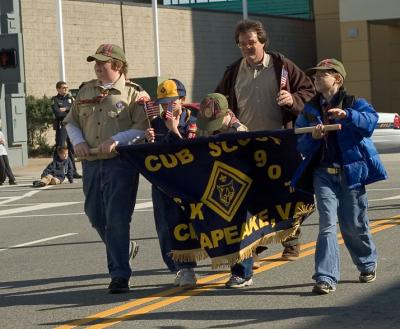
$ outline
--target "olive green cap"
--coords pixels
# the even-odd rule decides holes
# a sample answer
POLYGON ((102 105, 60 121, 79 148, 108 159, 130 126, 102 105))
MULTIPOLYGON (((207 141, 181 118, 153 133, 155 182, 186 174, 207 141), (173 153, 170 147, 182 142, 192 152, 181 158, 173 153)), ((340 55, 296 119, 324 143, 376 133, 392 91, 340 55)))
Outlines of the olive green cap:
POLYGON ((210 93, 204 97, 200 104, 200 110, 197 116, 196 125, 197 123, 198 128, 209 132, 213 132, 221 129, 223 122, 224 118, 229 111, 229 107, 228 102, 225 96, 219 93, 210 93))
POLYGON ((346 72, 344 67, 342 63, 338 60, 334 58, 330 58, 332 59, 325 59, 319 62, 316 66, 306 70, 307 74, 312 75, 318 70, 333 70, 337 72, 342 75, 343 79, 347 78, 346 77, 346 72))
POLYGON ((126 58, 123 49, 116 45, 110 44, 102 44, 97 49, 95 54, 87 57, 87 62, 91 62, 96 60, 104 62, 108 61, 111 59, 116 59, 121 61, 126 64, 126 58))

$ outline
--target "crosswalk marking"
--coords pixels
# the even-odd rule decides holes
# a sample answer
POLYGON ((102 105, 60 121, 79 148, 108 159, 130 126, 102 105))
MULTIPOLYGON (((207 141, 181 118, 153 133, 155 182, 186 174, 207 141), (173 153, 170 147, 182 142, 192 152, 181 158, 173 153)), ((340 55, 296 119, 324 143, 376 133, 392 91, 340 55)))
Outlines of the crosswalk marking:
POLYGON ((12 246, 8 247, 9 248, 0 249, 0 251, 4 251, 6 250, 18 248, 32 245, 47 241, 70 236, 79 234, 77 233, 66 233, 68 234, 64 234, 56 236, 45 238, 38 240, 33 241, 25 243, 12 246))

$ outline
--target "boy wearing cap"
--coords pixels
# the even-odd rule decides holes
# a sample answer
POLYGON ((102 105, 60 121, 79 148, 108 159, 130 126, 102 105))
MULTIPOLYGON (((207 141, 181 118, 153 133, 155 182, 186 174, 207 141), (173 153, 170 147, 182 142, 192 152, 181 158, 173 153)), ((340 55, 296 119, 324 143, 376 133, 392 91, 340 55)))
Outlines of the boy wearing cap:
POLYGON ((344 241, 353 261, 360 273, 359 281, 363 283, 373 282, 376 278, 377 252, 370 233, 367 212, 368 203, 365 185, 387 178, 387 174, 370 137, 374 131, 378 118, 376 111, 365 99, 347 95, 343 85, 346 74, 343 64, 335 59, 325 59, 309 70, 314 79, 317 95, 306 104, 303 112, 296 121, 296 127, 314 126, 312 134, 298 135, 298 149, 302 154, 304 159, 292 181, 293 186, 303 187, 299 180, 305 181, 306 173, 311 173, 313 186, 319 214, 319 233, 317 241, 315 257, 315 268, 313 293, 326 294, 335 290, 340 277, 336 221, 338 220, 344 241), (326 124, 341 124, 341 131, 325 131, 326 124))
MULTIPOLYGON (((225 96, 219 93, 212 93, 205 96, 205 97, 200 104, 200 110, 197 116, 198 136, 210 136, 222 133, 226 133, 243 132, 248 131, 247 127, 240 122, 229 108, 228 102, 225 96)), ((252 285, 253 283, 252 277, 253 275, 253 256, 241 262, 237 263, 231 267, 231 276, 225 284, 226 288, 240 288, 252 285)))
MULTIPOLYGON (((181 139, 189 139, 195 137, 197 128, 196 123, 196 118, 191 115, 191 110, 187 108, 183 105, 186 95, 186 90, 182 82, 176 79, 170 79, 162 82, 157 89, 157 99, 155 103, 161 105, 163 111, 161 116, 151 121, 152 128, 146 129, 146 139, 150 142, 159 141, 157 142, 169 143, 181 139)), ((152 185, 152 197, 153 203, 155 224, 160 245, 161 253, 164 261, 170 271, 176 274, 174 281, 174 286, 187 287, 192 287, 196 285, 197 279, 193 269, 197 264, 194 262, 177 262, 173 261, 169 254, 171 250, 171 237, 168 225, 168 217, 178 217, 184 215, 179 206, 172 199, 156 186, 152 185)))
POLYGON ((124 52, 120 47, 112 44, 104 44, 99 47, 94 55, 87 57, 88 62, 95 62, 94 68, 97 78, 82 84, 76 99, 64 121, 69 136, 74 147, 76 155, 81 158, 84 177, 83 184, 83 189, 85 197, 85 211, 92 225, 96 230, 106 246, 107 262, 111 280, 108 288, 110 293, 120 293, 129 291, 129 282, 132 272, 130 265, 130 256, 135 254, 136 249, 130 240, 130 224, 135 204, 139 177, 138 171, 131 166, 129 162, 114 152, 116 146, 127 144, 144 136, 144 131, 147 126, 147 121, 143 107, 136 101, 144 96, 149 98, 146 92, 139 86, 126 79, 127 71, 127 63, 124 52), (89 150, 95 148, 99 151, 94 154, 89 150))
POLYGON ((200 110, 197 116, 197 122, 198 131, 197 136, 205 136, 205 137, 221 133, 238 132, 243 132, 248 130, 247 127, 240 123, 232 111, 229 109, 227 100, 225 96, 219 93, 212 93, 205 96, 205 97, 200 104, 200 110))

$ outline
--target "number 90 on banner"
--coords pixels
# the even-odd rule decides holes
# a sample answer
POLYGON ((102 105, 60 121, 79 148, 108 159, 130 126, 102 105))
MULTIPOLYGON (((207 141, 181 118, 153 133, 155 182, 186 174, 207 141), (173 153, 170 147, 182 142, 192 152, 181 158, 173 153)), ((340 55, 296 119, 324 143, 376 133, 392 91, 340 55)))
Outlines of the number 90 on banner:
POLYGON ((280 178, 282 174, 282 170, 280 165, 272 164, 274 165, 267 165, 267 154, 265 150, 258 150, 254 152, 254 159, 256 162, 256 166, 262 168, 262 167, 266 167, 267 171, 267 175, 271 180, 275 180, 280 178))

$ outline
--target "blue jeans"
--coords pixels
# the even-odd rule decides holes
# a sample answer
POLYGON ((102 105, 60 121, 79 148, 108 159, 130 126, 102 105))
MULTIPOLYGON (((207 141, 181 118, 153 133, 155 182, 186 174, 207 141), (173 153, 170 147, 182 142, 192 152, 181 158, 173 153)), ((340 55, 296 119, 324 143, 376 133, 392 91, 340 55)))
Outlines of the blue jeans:
POLYGON ((360 272, 367 272, 375 269, 377 262, 377 252, 370 233, 367 212, 368 203, 366 191, 364 186, 352 190, 348 189, 344 172, 337 174, 330 174, 323 168, 318 168, 314 170, 313 181, 319 215, 319 233, 317 241, 315 257, 315 273, 312 278, 317 282, 324 281, 328 282, 331 286, 335 286, 338 282, 340 278, 339 257, 339 249, 337 237, 337 228, 336 223, 338 219, 342 236, 345 244, 355 265, 360 272))
POLYGON ((168 222, 168 217, 178 217, 184 215, 184 214, 178 205, 168 196, 152 184, 152 196, 154 216, 156 229, 160 246, 162 257, 169 270, 174 273, 183 268, 192 268, 197 266, 196 262, 174 262, 169 254, 172 249, 172 234, 169 229, 168 222))
POLYGON ((138 187, 139 175, 137 169, 126 160, 118 156, 111 159, 90 161, 86 160, 82 162, 83 174, 83 190, 85 197, 85 211, 92 225, 97 231, 106 247, 108 269, 111 277, 130 278, 132 273, 129 262, 130 224, 136 200, 136 196, 138 187))
POLYGON ((246 279, 250 279, 253 275, 253 257, 251 257, 246 259, 239 263, 234 264, 231 268, 231 274, 246 279))

